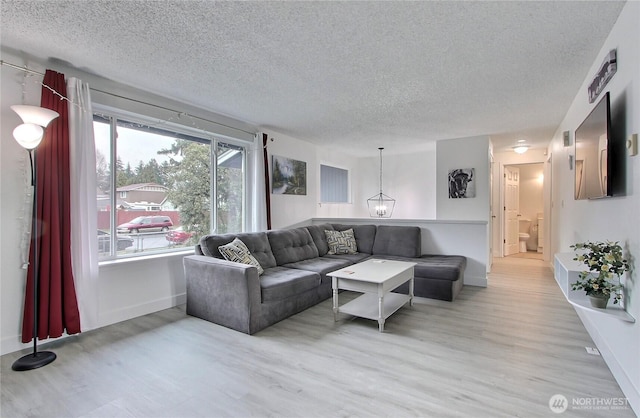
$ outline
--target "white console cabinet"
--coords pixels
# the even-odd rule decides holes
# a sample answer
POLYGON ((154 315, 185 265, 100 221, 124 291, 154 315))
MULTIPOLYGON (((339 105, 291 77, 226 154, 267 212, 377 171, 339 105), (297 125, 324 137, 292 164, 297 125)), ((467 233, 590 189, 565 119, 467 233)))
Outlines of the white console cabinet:
POLYGON ((609 303, 606 309, 599 309, 591 306, 589 299, 584 290, 571 290, 571 283, 575 283, 578 278, 579 272, 584 270, 582 263, 572 260, 575 256, 574 253, 556 253, 554 260, 554 275, 557 282, 569 303, 570 303, 577 309, 589 310, 603 314, 613 316, 625 321, 634 323, 635 319, 618 304, 609 303))

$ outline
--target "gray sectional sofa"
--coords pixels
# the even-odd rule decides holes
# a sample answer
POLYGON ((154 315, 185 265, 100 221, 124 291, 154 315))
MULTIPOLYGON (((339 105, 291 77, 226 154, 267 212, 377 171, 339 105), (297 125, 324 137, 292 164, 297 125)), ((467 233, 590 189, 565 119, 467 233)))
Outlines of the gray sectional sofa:
MULTIPOLYGON (((332 296, 331 279, 326 273, 372 258, 411 261, 417 263, 414 269, 414 296, 453 301, 463 285, 466 257, 453 255, 421 255, 421 228, 405 226, 327 224, 263 232, 203 236, 196 248, 196 255, 184 257, 187 300, 187 314, 249 334, 255 333, 277 322, 306 309, 332 296), (257 267, 225 260, 217 248, 232 242, 236 237, 242 241, 265 271, 259 276, 257 267), (357 246, 356 254, 330 254, 325 230, 344 231, 353 229, 357 246)), ((408 282, 394 291, 408 293, 408 282)))

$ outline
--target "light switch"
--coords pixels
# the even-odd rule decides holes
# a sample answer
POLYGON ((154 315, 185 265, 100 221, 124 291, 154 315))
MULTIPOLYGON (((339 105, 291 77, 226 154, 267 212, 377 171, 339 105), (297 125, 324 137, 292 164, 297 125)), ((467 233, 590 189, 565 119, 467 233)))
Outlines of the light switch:
POLYGON ((629 156, 636 156, 638 153, 638 134, 631 134, 628 139, 626 145, 628 150, 629 156))

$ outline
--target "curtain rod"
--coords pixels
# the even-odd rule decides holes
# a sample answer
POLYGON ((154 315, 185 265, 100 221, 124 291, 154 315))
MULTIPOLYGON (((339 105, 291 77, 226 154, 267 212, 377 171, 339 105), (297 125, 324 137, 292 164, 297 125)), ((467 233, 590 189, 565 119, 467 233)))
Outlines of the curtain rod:
MULTIPOLYGON (((115 97, 126 100, 154 107, 160 109, 176 113, 180 115, 185 115, 189 117, 220 126, 252 135, 257 134, 254 132, 248 131, 228 125, 213 121, 197 116, 185 112, 177 111, 173 109, 162 106, 156 104, 150 103, 116 94, 90 87, 90 90, 115 97)), ((29 73, 37 75, 44 76, 45 74, 28 68, 10 63, 0 59, 0 65, 5 65, 12 68, 29 73)))

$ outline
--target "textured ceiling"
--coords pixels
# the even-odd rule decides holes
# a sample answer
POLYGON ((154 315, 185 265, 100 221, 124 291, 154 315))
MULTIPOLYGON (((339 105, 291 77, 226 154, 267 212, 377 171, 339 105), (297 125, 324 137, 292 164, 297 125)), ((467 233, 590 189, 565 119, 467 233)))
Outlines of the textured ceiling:
POLYGON ((435 140, 490 134, 497 151, 512 146, 518 138, 539 146, 548 143, 584 79, 597 56, 624 3, 618 2, 253 2, 179 1, 2 1, 1 16, 1 46, 24 52, 43 60, 63 61, 84 71, 241 120, 267 130, 272 130, 319 144, 337 146, 356 155, 375 155, 380 145, 392 152, 435 140))

